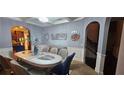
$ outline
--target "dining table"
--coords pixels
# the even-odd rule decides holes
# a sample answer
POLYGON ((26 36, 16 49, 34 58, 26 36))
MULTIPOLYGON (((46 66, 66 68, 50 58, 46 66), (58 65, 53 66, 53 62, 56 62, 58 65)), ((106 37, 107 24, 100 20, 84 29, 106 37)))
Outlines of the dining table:
POLYGON ((42 67, 48 68, 52 68, 58 64, 62 62, 62 57, 59 55, 48 52, 41 52, 36 55, 35 56, 33 52, 28 50, 28 51, 15 52, 17 53, 13 54, 18 58, 22 60, 24 62, 30 65, 37 67, 44 68, 42 67))

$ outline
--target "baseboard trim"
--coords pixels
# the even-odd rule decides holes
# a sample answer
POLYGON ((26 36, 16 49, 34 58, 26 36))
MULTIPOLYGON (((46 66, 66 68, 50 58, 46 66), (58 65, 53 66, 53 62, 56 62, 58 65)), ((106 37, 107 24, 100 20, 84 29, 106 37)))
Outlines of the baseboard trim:
POLYGON ((95 70, 98 74, 103 75, 104 64, 106 55, 104 54, 102 54, 98 52, 97 53, 96 65, 95 70))

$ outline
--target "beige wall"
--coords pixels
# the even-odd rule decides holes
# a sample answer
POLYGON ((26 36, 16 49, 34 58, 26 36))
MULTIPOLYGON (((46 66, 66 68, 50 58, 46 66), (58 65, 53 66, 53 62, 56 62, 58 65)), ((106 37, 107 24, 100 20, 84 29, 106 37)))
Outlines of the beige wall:
POLYGON ((122 34, 120 47, 118 59, 116 73, 118 75, 124 75, 124 23, 123 25, 123 29, 122 34))

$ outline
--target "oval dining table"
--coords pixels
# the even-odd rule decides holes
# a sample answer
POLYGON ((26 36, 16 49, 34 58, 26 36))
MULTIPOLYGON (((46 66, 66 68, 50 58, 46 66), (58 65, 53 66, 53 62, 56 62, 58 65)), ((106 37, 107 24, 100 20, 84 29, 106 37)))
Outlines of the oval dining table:
POLYGON ((61 63, 62 59, 62 57, 60 55, 54 54, 47 52, 42 52, 36 55, 35 55, 30 51, 20 51, 22 52, 18 52, 14 54, 16 57, 20 59, 24 62, 30 65, 37 67, 43 68, 43 67, 47 68, 51 68, 55 66, 60 63, 61 63))

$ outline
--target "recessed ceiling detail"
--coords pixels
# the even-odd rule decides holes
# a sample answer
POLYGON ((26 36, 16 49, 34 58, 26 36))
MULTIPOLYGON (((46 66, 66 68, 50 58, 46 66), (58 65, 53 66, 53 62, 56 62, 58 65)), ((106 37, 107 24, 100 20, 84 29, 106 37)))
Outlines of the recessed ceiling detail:
POLYGON ((42 27, 46 27, 58 24, 60 24, 68 22, 75 21, 83 19, 83 17, 9 17, 10 19, 18 21, 22 21, 26 23, 36 25, 42 27))

